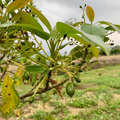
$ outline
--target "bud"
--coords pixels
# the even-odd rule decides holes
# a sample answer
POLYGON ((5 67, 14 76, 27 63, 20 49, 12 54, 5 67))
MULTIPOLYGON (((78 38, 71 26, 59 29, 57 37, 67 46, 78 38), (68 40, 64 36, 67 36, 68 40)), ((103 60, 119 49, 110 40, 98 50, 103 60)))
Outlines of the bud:
POLYGON ((64 34, 63 38, 64 40, 67 36, 67 34, 64 34))
POLYGON ((82 6, 78 6, 81 8, 82 10, 82 6))
POLYGON ((77 70, 80 72, 83 72, 82 69, 77 70))
POLYGON ((88 48, 91 47, 91 44, 88 44, 87 46, 88 48))
POLYGON ((73 63, 72 61, 72 65, 75 65, 74 61, 73 63))
POLYGON ((112 46, 115 44, 113 43, 109 44, 112 46))

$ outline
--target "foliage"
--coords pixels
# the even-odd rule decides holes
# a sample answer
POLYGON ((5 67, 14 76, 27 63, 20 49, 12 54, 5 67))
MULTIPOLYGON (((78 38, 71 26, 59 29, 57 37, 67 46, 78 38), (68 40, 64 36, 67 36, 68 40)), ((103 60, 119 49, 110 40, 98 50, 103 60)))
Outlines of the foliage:
POLYGON ((120 46, 118 45, 114 46, 113 46, 110 53, 111 55, 115 55, 120 54, 120 46))
MULTIPOLYGON (((120 34, 120 25, 115 25, 109 22, 104 21, 100 21, 94 24, 93 23, 94 17, 94 13, 93 9, 89 6, 80 7, 83 11, 83 22, 77 22, 73 23, 73 22, 69 20, 64 22, 57 22, 55 27, 52 28, 49 22, 46 17, 42 13, 42 12, 35 8, 32 0, 16 0, 14 1, 6 1, 5 3, 1 2, 0 25, 1 39, 0 44, 0 48, 1 56, 0 60, 1 70, 3 65, 6 65, 6 69, 5 69, 1 78, 2 79, 7 70, 7 77, 12 81, 9 75, 9 71, 8 67, 11 62, 19 66, 18 69, 13 78, 14 82, 18 86, 21 84, 32 85, 33 87, 29 92, 20 96, 21 102, 27 97, 31 96, 34 98, 36 94, 41 94, 45 91, 46 99, 45 101, 43 97, 43 102, 46 102, 57 92, 49 91, 55 88, 61 97, 62 99, 62 85, 68 81, 72 84, 75 77, 76 78, 79 72, 83 71, 87 71, 88 67, 91 63, 90 61, 94 56, 98 58, 99 52, 98 46, 109 56, 110 51, 110 47, 104 44, 110 39, 106 36, 116 31, 120 34), (60 53, 62 49, 69 45, 73 45, 75 47, 70 51, 69 55, 62 56, 60 53), (54 76, 59 74, 57 73, 62 72, 68 76, 64 80, 60 79, 55 80, 54 76), (29 79, 25 83, 24 72, 26 72, 30 75, 29 79), (49 54, 47 53, 45 48, 43 48, 43 42, 46 42, 47 46, 49 50, 49 54), (90 24, 86 23, 85 14, 85 9, 88 19, 90 20, 90 24), (78 60, 80 64, 72 64, 74 60, 78 60), (41 41, 36 40, 36 36, 41 37, 41 41), (44 29, 43 25, 48 29, 47 33, 44 29), (40 20, 44 24, 41 25, 38 21, 40 20), (16 62, 20 59, 20 63, 16 62), (62 43, 67 42, 66 45, 62 43)), ((12 99, 13 99, 12 104, 15 104, 14 108, 18 106, 19 102, 16 103, 15 100, 19 101, 19 97, 17 93, 13 92, 14 85, 11 86, 10 82, 8 82, 9 91, 12 91, 13 95, 12 99)), ((3 103, 0 110, 7 115, 11 113, 14 109, 11 109, 11 106, 7 106, 7 112, 5 111, 6 105, 6 101, 4 105, 4 99, 5 93, 2 91, 3 103)), ((4 92, 4 84, 2 90, 4 92)), ((6 82, 6 79, 3 81, 6 82)))
POLYGON ((34 118, 36 120, 55 120, 55 118, 53 118, 51 114, 47 112, 39 111, 38 113, 33 116, 30 116, 30 118, 34 118))
MULTIPOLYGON (((116 120, 120 118, 120 111, 119 113, 120 107, 120 99, 119 101, 120 94, 120 90, 116 88, 114 88, 104 83, 109 83, 109 79, 110 81, 112 80, 120 82, 118 81, 120 80, 115 78, 120 78, 119 70, 120 68, 120 64, 118 67, 118 65, 116 66, 109 66, 104 69, 104 73, 100 76, 97 75, 95 71, 96 70, 88 71, 87 73, 83 73, 79 76, 83 79, 82 81, 79 85, 81 86, 79 87, 75 87, 77 88, 75 93, 74 97, 69 99, 66 95, 62 95, 64 96, 64 100, 50 100, 49 102, 50 108, 52 105, 52 109, 54 106, 54 110, 48 111, 53 114, 56 119, 57 120, 70 120, 77 119, 75 120, 86 119, 99 119, 97 120, 104 119, 109 119, 111 116, 111 119, 115 119, 116 120), (70 105, 69 107, 68 103, 69 103, 75 106, 75 104, 80 104, 82 100, 85 101, 96 101, 94 102, 98 104, 94 106, 92 105, 93 104, 89 105, 90 102, 84 102, 83 107, 85 108, 75 108, 70 105), (97 80, 98 81, 101 80, 101 84, 96 84, 97 80), (116 77, 110 77, 115 74, 119 75, 116 77), (77 102, 71 103, 74 100, 77 102), (65 112, 66 113, 68 113, 66 116, 65 112), (65 110, 68 111, 66 112, 65 111, 65 110), (65 109, 69 109, 67 110, 65 109), (71 115, 70 113, 71 111, 71 115)), ((38 112, 33 114, 33 116, 37 116, 35 115, 39 113, 38 112)), ((119 83, 115 83, 116 85, 119 83)), ((48 108, 48 106, 45 107, 48 108)), ((40 112, 41 114, 41 111, 40 112)))
POLYGON ((71 101, 67 104, 69 104, 69 106, 80 108, 84 108, 88 107, 88 108, 92 106, 96 106, 97 104, 96 100, 84 95, 83 97, 79 97, 78 99, 75 99, 71 101))

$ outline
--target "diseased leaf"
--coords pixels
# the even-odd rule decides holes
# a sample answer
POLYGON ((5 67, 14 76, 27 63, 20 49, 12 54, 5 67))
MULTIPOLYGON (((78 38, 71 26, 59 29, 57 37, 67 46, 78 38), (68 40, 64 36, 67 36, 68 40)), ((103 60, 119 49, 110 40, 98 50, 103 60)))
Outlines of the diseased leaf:
POLYGON ((30 3, 30 0, 16 0, 12 2, 7 6, 6 10, 8 13, 20 8, 24 7, 29 1, 30 3))
POLYGON ((2 93, 3 102, 1 106, 0 107, 0 111, 1 111, 3 115, 8 115, 13 112, 14 109, 17 108, 17 107, 19 103, 20 98, 19 97, 18 93, 15 89, 14 87, 14 83, 13 80, 9 77, 8 72, 5 77, 3 82, 2 93))
POLYGON ((94 9, 93 11, 92 7, 88 6, 86 8, 86 12, 87 16, 92 24, 92 22, 93 22, 95 14, 94 13, 94 9))

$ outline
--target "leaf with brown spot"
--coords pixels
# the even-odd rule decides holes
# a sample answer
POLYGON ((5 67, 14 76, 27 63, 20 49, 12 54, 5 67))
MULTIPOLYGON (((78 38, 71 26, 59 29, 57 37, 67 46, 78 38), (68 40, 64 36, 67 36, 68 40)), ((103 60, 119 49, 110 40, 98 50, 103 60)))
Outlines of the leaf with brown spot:
MULTIPOLYGON (((61 93, 62 89, 62 86, 61 85, 57 87, 54 88, 58 91, 58 92, 62 99, 63 99, 62 92, 61 93)), ((50 78, 50 83, 53 85, 58 84, 58 81, 51 79, 50 78)))
POLYGON ((8 115, 13 112, 14 109, 17 108, 18 104, 19 104, 19 100, 20 100, 18 92, 16 91, 14 87, 14 83, 12 79, 9 77, 8 73, 7 73, 4 79, 2 89, 2 94, 3 102, 1 106, 0 107, 0 111, 1 111, 3 115, 8 115))

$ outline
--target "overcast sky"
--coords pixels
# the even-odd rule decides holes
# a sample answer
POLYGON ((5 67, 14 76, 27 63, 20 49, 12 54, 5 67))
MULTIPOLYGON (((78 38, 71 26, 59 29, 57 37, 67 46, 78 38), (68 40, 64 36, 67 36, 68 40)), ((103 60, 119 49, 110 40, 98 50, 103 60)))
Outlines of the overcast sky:
MULTIPOLYGON (((42 11, 42 12, 47 18, 53 27, 55 26, 56 22, 60 21, 63 22, 70 19, 71 18, 76 19, 78 21, 82 21, 82 11, 79 7, 80 5, 84 6, 84 4, 86 4, 92 7, 95 12, 95 16, 94 23, 98 21, 108 21, 115 24, 120 24, 120 0, 33 0, 38 9, 42 11)), ((110 37, 110 38, 115 40, 115 45, 120 45, 120 34, 116 33, 110 37)), ((88 20, 87 18, 87 22, 89 22, 88 20)))

